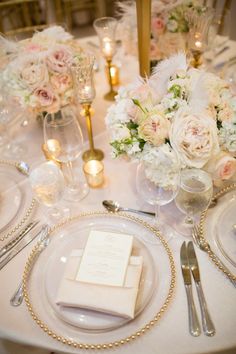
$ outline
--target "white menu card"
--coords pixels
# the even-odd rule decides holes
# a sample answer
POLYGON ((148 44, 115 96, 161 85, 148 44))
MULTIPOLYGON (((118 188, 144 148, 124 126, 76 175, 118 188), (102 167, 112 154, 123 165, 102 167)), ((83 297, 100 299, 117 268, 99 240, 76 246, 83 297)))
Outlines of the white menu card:
POLYGON ((82 258, 76 278, 77 281, 96 284, 100 284, 112 286, 123 286, 128 265, 132 249, 133 240, 133 236, 125 234, 92 230, 89 235, 83 254, 82 258))

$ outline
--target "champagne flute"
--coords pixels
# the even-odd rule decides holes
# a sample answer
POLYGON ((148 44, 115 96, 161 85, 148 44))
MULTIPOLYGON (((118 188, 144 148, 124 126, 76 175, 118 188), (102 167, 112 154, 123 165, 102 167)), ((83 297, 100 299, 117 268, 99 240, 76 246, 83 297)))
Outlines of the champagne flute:
POLYGON ((72 107, 66 106, 56 113, 52 114, 48 113, 44 120, 44 140, 48 151, 55 160, 63 164, 65 168, 65 175, 67 182, 67 187, 65 195, 65 199, 67 200, 76 202, 84 198, 88 193, 89 189, 85 180, 79 180, 77 175, 76 175, 72 164, 78 159, 81 154, 83 147, 83 137, 81 129, 77 120, 76 115, 72 107))
MULTIPOLYGON (((173 201, 177 194, 179 187, 180 171, 178 162, 174 159, 173 161, 170 157, 168 161, 166 156, 165 164, 165 168, 163 178, 152 178, 153 174, 153 165, 151 168, 152 172, 150 174, 150 165, 142 161, 138 166, 136 176, 136 187, 138 192, 145 201, 151 205, 155 207, 155 216, 154 223, 157 228, 164 232, 168 232, 167 239, 171 238, 172 234, 172 231, 170 227, 168 227, 165 219, 165 225, 162 219, 161 211, 161 207, 168 204, 173 201)), ((156 166, 157 171, 159 166, 156 166)))
POLYGON ((46 214, 49 218, 53 220, 57 220, 64 216, 64 212, 61 208, 55 207, 62 198, 64 193, 65 187, 65 182, 64 177, 59 167, 55 163, 51 161, 47 161, 42 163, 34 168, 30 174, 29 177, 30 182, 33 193, 38 202, 46 206, 46 214))
POLYGON ((213 185, 211 177, 208 173, 200 169, 191 168, 193 169, 184 169, 181 173, 180 189, 175 199, 176 206, 181 212, 185 214, 185 218, 181 222, 178 227, 178 231, 185 236, 191 236, 193 226, 196 221, 197 217, 201 212, 207 208, 211 201, 212 196, 213 192, 213 185))

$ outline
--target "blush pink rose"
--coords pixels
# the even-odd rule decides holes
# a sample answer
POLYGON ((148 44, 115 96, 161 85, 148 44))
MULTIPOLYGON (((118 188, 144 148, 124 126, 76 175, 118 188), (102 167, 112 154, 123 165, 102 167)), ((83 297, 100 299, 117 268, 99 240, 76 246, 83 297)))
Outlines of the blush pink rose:
POLYGON ((229 154, 225 152, 222 151, 214 158, 207 164, 206 169, 212 176, 214 181, 219 179, 222 180, 227 180, 232 178, 236 172, 236 159, 229 154))
POLYGON ((151 144, 155 146, 159 146, 164 143, 165 143, 165 139, 169 137, 169 135, 170 123, 166 117, 159 112, 152 112, 147 115, 147 116, 140 124, 138 128, 138 132, 140 137, 151 144))
POLYGON ((69 49, 63 46, 59 46, 50 52, 46 59, 46 62, 50 70, 57 73, 65 73, 72 62, 73 58, 72 54, 69 49))
POLYGON ((34 98, 36 109, 37 107, 40 111, 55 112, 60 108, 60 102, 58 96, 55 95, 52 90, 48 87, 42 87, 36 89, 33 94, 33 100, 34 98))
POLYGON ((65 74, 54 75, 50 77, 51 84, 58 94, 60 94, 64 93, 64 92, 72 87, 72 78, 70 74, 64 73, 65 74))
POLYGON ((163 18, 161 17, 153 17, 151 21, 151 27, 153 34, 158 34, 158 35, 163 33, 165 28, 165 22, 163 18))

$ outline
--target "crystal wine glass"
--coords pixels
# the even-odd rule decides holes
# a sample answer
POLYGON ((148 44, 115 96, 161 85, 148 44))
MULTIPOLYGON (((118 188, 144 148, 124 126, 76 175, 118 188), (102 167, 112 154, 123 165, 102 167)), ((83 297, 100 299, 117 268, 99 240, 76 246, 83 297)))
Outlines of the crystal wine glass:
POLYGON ((78 180, 73 167, 73 162, 75 162, 81 154, 83 146, 83 137, 81 129, 77 120, 75 112, 72 107, 66 106, 56 113, 51 114, 47 114, 44 120, 44 139, 47 149, 53 158, 57 161, 64 164, 65 170, 66 168, 65 174, 67 182, 67 187, 65 195, 65 199, 72 201, 78 201, 84 198, 88 193, 89 189, 87 183, 83 180, 78 180))
POLYGON ((161 172, 162 166, 151 166, 145 162, 141 162, 138 166, 136 176, 136 187, 138 192, 146 202, 155 207, 155 218, 154 222, 156 227, 160 229, 161 231, 168 232, 168 236, 171 237, 172 235, 171 229, 164 225, 160 211, 161 206, 167 205, 169 203, 176 197, 179 187, 180 171, 179 167, 179 163, 175 159, 169 158, 166 155, 165 160, 165 167, 161 172), (162 174, 162 177, 159 176, 162 174))
POLYGON ((7 158, 16 159, 20 159, 25 156, 27 151, 26 147, 19 143, 14 140, 12 136, 13 127, 18 124, 19 124, 21 119, 24 114, 24 111, 16 100, 8 95, 6 91, 1 87, 0 104, 0 147, 2 150, 3 155, 7 158))
POLYGON ((109 76, 110 91, 106 94, 105 94, 104 98, 108 100, 114 100, 114 98, 117 94, 113 87, 111 72, 112 60, 116 52, 116 39, 115 41, 116 30, 118 22, 115 18, 111 17, 103 17, 95 20, 93 24, 96 32, 97 32, 99 38, 101 51, 107 63, 108 70, 109 76))
POLYGON ((42 163, 33 169, 29 176, 31 186, 34 196, 38 201, 40 203, 47 207, 46 211, 46 215, 49 216, 49 219, 55 220, 59 219, 64 216, 64 211, 56 206, 63 196, 65 188, 65 182, 64 177, 59 167, 55 163, 51 161, 47 161, 42 163))
POLYGON ((186 169, 182 170, 181 175, 180 188, 175 200, 176 205, 179 210, 186 215, 185 217, 178 226, 178 230, 182 235, 187 236, 191 236, 192 227, 196 221, 199 214, 208 207, 209 203, 210 204, 213 192, 213 185, 211 177, 208 173, 200 169, 191 168, 193 169, 186 169))

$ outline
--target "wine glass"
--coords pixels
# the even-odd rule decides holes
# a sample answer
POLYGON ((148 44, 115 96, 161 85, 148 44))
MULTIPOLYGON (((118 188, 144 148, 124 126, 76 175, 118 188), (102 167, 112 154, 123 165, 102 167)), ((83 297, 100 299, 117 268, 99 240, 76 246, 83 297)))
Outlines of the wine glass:
POLYGON ((27 151, 26 147, 19 143, 14 140, 13 135, 13 129, 20 121, 25 112, 24 111, 16 100, 7 94, 6 90, 3 88, 1 88, 0 107, 0 147, 2 150, 3 155, 7 158, 16 159, 21 159, 25 155, 27 151))
POLYGON ((48 219, 57 220, 64 216, 64 211, 56 206, 63 196, 65 188, 65 182, 64 177, 59 167, 55 163, 51 161, 47 161, 40 164, 33 169, 29 176, 29 179, 34 196, 39 203, 43 204, 46 208, 46 215, 50 217, 48 219))
POLYGON ((81 129, 77 120, 75 112, 73 108, 69 106, 66 106, 56 113, 48 113, 44 120, 44 140, 48 151, 55 160, 61 163, 63 163, 65 175, 67 182, 67 187, 65 195, 65 199, 76 202, 84 198, 88 194, 89 190, 87 183, 83 180, 79 180, 73 167, 73 162, 75 162, 81 154, 83 147, 83 137, 81 129))
POLYGON ((138 165, 136 175, 136 186, 137 190, 140 195, 146 202, 155 207, 155 214, 154 225, 159 229, 164 232, 168 233, 167 237, 170 238, 172 237, 172 232, 171 228, 166 225, 162 219, 161 212, 161 207, 173 201, 177 194, 179 188, 180 172, 179 163, 174 159, 166 157, 164 170, 161 171, 162 177, 160 178, 160 172, 163 166, 158 165, 154 167, 148 163, 142 162, 138 165))
POLYGON ((192 168, 190 169, 184 169, 181 173, 180 188, 175 200, 176 205, 179 210, 186 215, 185 217, 178 226, 178 230, 182 235, 187 236, 191 236, 192 228, 198 217, 201 212, 207 208, 211 201, 212 196, 213 192, 213 185, 211 177, 208 173, 200 169, 192 168))

